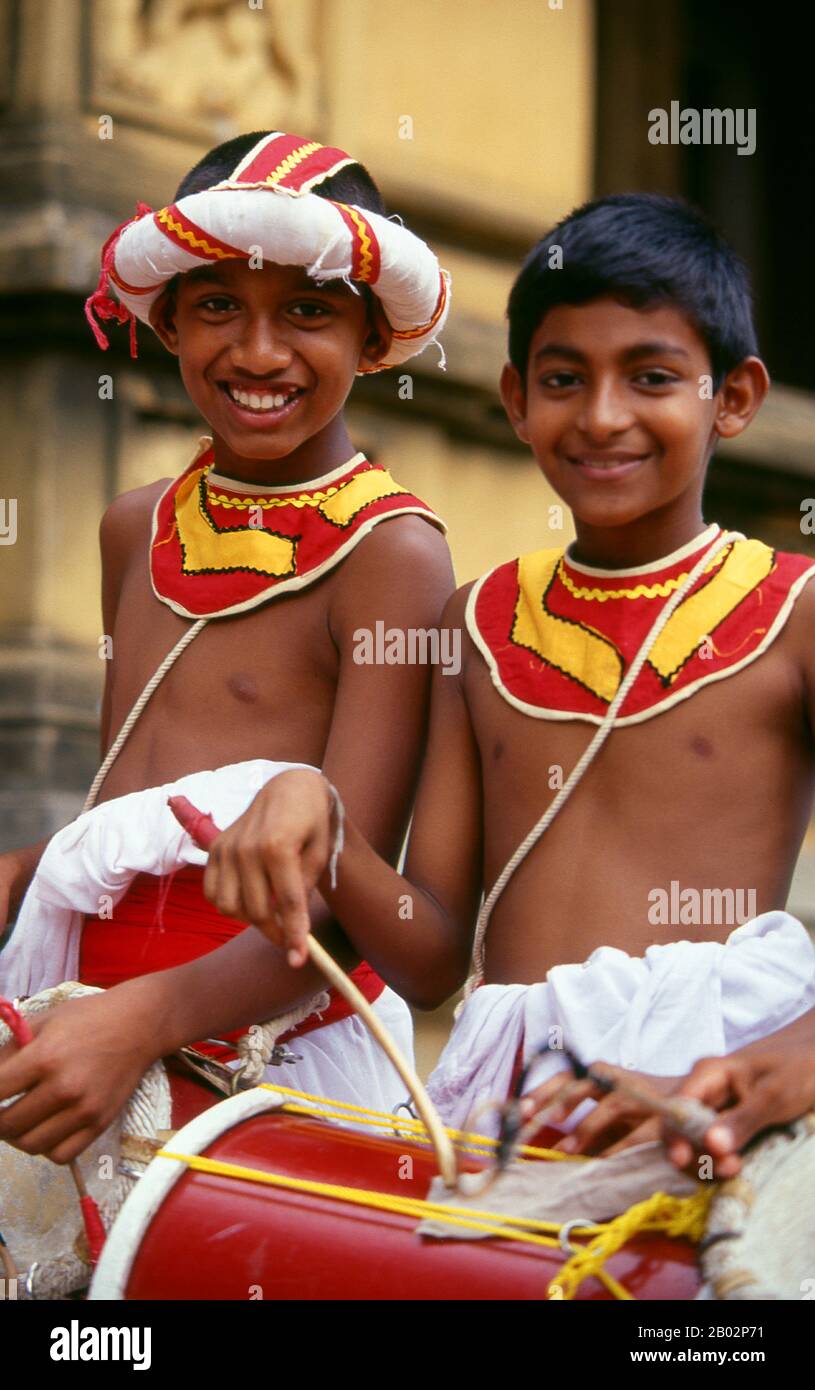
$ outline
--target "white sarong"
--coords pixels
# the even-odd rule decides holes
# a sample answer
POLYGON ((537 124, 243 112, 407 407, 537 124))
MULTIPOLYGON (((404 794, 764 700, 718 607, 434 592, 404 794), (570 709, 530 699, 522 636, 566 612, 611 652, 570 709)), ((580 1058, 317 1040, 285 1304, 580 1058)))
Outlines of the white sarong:
MULTIPOLYGON (((177 781, 104 802, 81 815, 51 838, 24 899, 10 940, 0 954, 0 996, 28 996, 78 976, 83 917, 115 905, 126 893, 133 878, 140 873, 163 876, 186 864, 205 864, 208 854, 194 845, 166 805, 169 795, 184 795, 223 829, 234 823, 273 775, 306 765, 253 760, 184 776, 177 781)), ((350 1103, 390 1111, 404 1099, 404 1083, 356 1014, 293 1039, 288 1048, 301 1059, 294 1063, 267 1067, 264 1080, 350 1103)), ((402 999, 387 987, 372 1005, 412 1065, 413 1033, 410 1011, 402 999)))
MULTIPOLYGON (((519 1046, 526 1064, 548 1046, 529 1071, 524 1090, 532 1090, 569 1065, 561 1049, 568 1048, 584 1065, 599 1061, 655 1075, 682 1076, 702 1057, 727 1054, 775 1031, 815 1006, 815 948, 803 924, 783 910, 762 914, 733 930, 725 943, 680 941, 649 947, 642 958, 613 947, 598 947, 585 963, 553 967, 544 982, 530 985, 486 984, 476 989, 461 1011, 450 1038, 427 1086, 447 1125, 496 1134, 498 1117, 489 1105, 507 1099, 519 1046)), ((584 1102, 562 1126, 565 1133, 575 1127, 595 1102, 584 1102)))

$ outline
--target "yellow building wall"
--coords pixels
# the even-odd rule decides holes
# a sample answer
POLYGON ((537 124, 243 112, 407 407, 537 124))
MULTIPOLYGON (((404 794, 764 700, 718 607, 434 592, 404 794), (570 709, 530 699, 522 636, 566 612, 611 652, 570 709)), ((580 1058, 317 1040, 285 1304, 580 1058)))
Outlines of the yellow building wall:
POLYGON ((542 222, 584 199, 589 187, 592 151, 593 6, 589 0, 571 0, 555 7, 544 0, 513 0, 509 6, 490 0, 414 0, 404 7, 375 0, 336 0, 327 7, 322 49, 327 77, 327 134, 343 147, 351 149, 395 191, 418 189, 431 206, 435 199, 476 210, 496 225, 525 225, 537 236, 542 222), (412 138, 400 138, 406 119, 412 120, 412 138))

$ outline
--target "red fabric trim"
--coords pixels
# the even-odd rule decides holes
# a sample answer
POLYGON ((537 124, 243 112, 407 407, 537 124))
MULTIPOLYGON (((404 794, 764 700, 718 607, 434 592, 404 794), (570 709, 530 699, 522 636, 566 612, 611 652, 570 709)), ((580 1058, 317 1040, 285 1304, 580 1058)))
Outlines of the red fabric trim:
MULTIPOLYGON (((279 1040, 283 1044, 291 1039, 303 1036, 318 1029, 351 1016, 355 1011, 342 995, 331 989, 329 991, 330 1001, 328 1006, 320 1015, 314 1014, 281 1036, 279 1040)), ((350 977, 368 1002, 373 1004, 384 991, 385 983, 367 962, 363 962, 351 972, 350 977)))
MULTIPOLYGON (((249 928, 245 922, 223 916, 204 896, 202 885, 204 866, 187 865, 165 879, 146 874, 137 874, 109 920, 90 915, 85 917, 80 947, 79 979, 82 983, 107 988, 118 983, 186 963, 209 953, 249 928)), ((329 991, 330 1003, 320 1016, 313 1016, 281 1037, 284 1042, 349 1017, 355 1011, 333 989, 329 991)), ((364 961, 350 975, 367 1000, 373 1004, 385 988, 384 981, 364 961)), ((200 1050, 224 1059, 236 1056, 235 1052, 200 1044, 200 1050)), ((244 1029, 226 1035, 229 1041, 236 1041, 244 1029)))
POLYGON ((180 210, 176 204, 172 204, 153 215, 156 228, 175 245, 186 252, 208 262, 213 260, 212 250, 221 253, 221 259, 249 259, 249 253, 222 241, 195 223, 180 210), (177 231, 167 226, 166 222, 159 220, 162 212, 179 224, 181 230, 177 231), (206 245, 195 244, 202 242, 206 245))
POLYGON ((375 232, 369 221, 359 209, 333 200, 329 200, 337 210, 351 233, 352 239, 352 256, 351 279, 374 285, 379 278, 381 267, 381 253, 379 243, 375 232))
POLYGON ((400 340, 411 340, 422 336, 430 331, 438 321, 446 307, 448 289, 445 275, 439 271, 440 286, 439 293, 434 311, 427 323, 408 330, 393 330, 393 337, 400 340))
MULTIPOLYGON (((340 164, 353 160, 346 152, 338 148, 322 146, 297 162, 294 167, 270 186, 299 191, 304 185, 322 181, 340 164)), ((266 181, 288 157, 304 146, 313 143, 310 138, 286 133, 269 142, 240 174, 231 176, 231 182, 254 184, 266 181)))
POLYGON ((130 322, 130 354, 132 358, 137 358, 136 319, 129 309, 111 298, 108 292, 118 242, 124 229, 133 222, 151 214, 152 210, 147 204, 138 201, 135 215, 115 228, 103 245, 100 260, 100 276, 96 289, 85 301, 85 316, 101 350, 108 350, 109 340, 94 317, 94 312, 99 319, 115 319, 120 323, 130 322))

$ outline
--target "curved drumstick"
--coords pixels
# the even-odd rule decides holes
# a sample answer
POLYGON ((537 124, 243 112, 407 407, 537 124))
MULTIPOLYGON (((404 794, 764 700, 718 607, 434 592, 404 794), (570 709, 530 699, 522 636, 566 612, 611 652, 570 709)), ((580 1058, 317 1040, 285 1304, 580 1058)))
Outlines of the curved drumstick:
MULTIPOLYGON (((441 1176, 448 1187, 455 1188, 457 1184, 457 1165, 452 1143, 422 1082, 366 999, 325 948, 309 933, 307 940, 307 948, 311 960, 356 1011, 385 1052, 407 1087, 433 1144, 441 1176)), ((208 851, 220 831, 209 814, 200 811, 183 795, 168 797, 168 804, 176 819, 200 848, 208 851)))
POLYGON ((13 1004, 7 999, 0 997, 0 1019, 8 1027, 17 1046, 21 1047, 33 1041, 33 1033, 27 1021, 13 1004))

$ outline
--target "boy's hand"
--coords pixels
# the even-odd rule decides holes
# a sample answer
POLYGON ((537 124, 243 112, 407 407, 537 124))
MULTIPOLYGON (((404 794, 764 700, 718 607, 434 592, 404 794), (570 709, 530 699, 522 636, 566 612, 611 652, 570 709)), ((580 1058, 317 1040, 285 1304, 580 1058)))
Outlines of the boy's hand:
MULTIPOLYGON (((676 1095, 696 1098, 724 1113, 704 1135, 704 1150, 714 1159, 714 1177, 729 1178, 738 1173, 742 1165, 739 1152, 750 1139, 767 1127, 788 1123, 815 1108, 815 1053, 802 1047, 794 1038, 784 1039, 783 1030, 771 1038, 726 1056, 699 1060, 677 1090, 676 1095)), ((691 1144, 665 1130, 665 1139, 669 1156, 678 1168, 694 1170, 697 1156, 691 1144)))
POLYGON ((35 1039, 20 1050, 11 1043, 0 1050, 0 1103, 20 1094, 11 1106, 0 1108, 0 1138, 27 1152, 45 1154, 56 1162, 67 1163, 79 1155, 122 1111, 146 1070, 157 1057, 151 1046, 149 1018, 135 1015, 116 992, 66 1002, 49 1013, 29 1020, 35 1039))
POLYGON ((329 862, 332 844, 332 801, 329 785, 322 774, 302 769, 276 775, 258 794, 245 813, 213 842, 203 881, 205 896, 225 915, 252 923, 274 944, 286 949, 289 966, 298 967, 307 960, 307 939, 310 929, 309 896, 329 862))
MULTIPOLYGON (((660 1119, 637 1101, 622 1092, 607 1092, 595 1082, 587 1078, 578 1082, 570 1072, 564 1071, 525 1095, 521 1103, 524 1124, 550 1104, 555 1104, 555 1108, 542 1117, 542 1124, 561 1125, 585 1099, 597 1100, 597 1105, 570 1134, 553 1146, 555 1150, 568 1153, 610 1156, 629 1147, 656 1139, 660 1134, 660 1119)), ((677 1086, 677 1078, 654 1076, 598 1062, 598 1067, 612 1079, 629 1080, 664 1095, 672 1093, 677 1086)))

